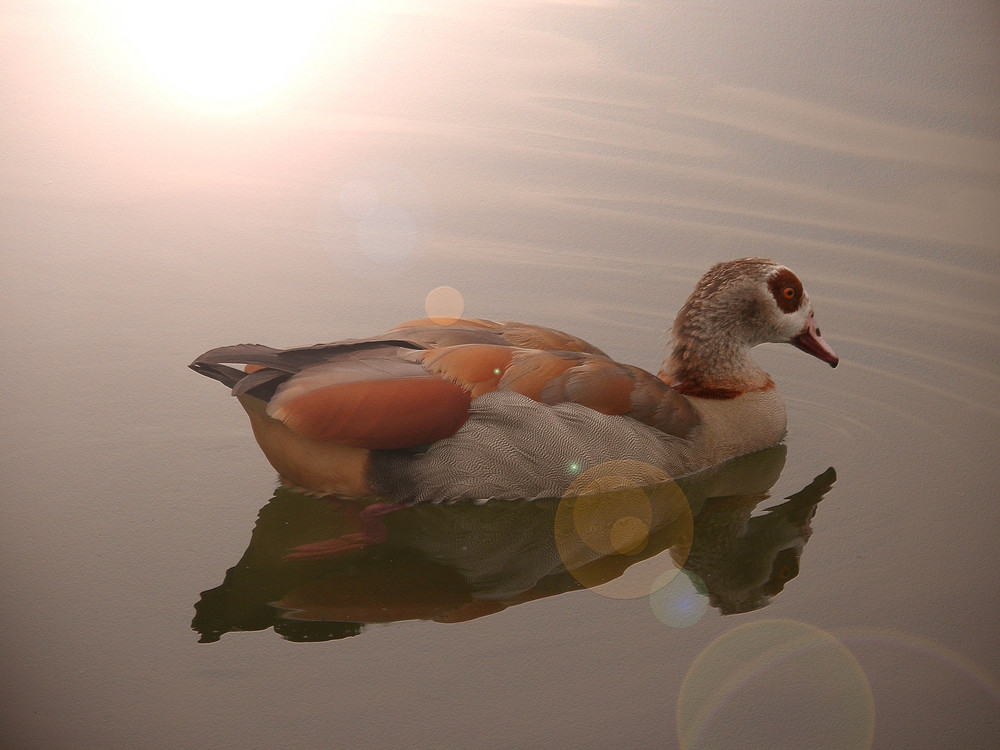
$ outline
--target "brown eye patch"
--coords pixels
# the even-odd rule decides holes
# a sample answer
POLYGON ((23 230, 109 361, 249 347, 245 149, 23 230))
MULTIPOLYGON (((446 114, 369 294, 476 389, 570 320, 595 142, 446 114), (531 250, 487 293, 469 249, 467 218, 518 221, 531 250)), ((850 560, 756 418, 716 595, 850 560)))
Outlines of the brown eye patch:
POLYGON ((768 283, 771 292, 779 308, 785 313, 791 313, 799 309, 803 296, 803 289, 801 283, 794 273, 787 269, 782 269, 771 277, 768 283))

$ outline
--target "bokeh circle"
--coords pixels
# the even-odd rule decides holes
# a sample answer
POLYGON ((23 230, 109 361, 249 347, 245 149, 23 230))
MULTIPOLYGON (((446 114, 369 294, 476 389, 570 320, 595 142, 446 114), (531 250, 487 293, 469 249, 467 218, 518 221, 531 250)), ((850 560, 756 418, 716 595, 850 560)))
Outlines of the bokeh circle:
POLYGON ((461 318, 465 305, 463 296, 459 291, 449 286, 439 286, 429 292, 425 300, 425 311, 428 318, 434 323, 440 325, 451 325, 461 318))
POLYGON ((663 470, 640 461, 620 460, 601 463, 581 473, 572 483, 556 509, 554 534, 558 552, 567 570, 584 586, 604 596, 621 599, 643 598, 669 583, 682 567, 690 550, 693 537, 693 517, 686 496, 663 470))
POLYGON ((682 684, 677 707, 677 730, 682 750, 741 747, 806 747, 818 750, 849 750, 870 748, 874 737, 875 711, 871 688, 863 669, 849 649, 833 635, 817 627, 799 621, 770 619, 752 622, 734 628, 713 641, 694 661, 682 684))

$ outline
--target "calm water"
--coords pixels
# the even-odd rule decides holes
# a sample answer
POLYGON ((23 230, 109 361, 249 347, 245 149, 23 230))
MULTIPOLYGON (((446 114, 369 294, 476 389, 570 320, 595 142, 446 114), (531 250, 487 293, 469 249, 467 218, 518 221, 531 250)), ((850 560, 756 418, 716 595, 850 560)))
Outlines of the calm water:
POLYGON ((2 408, 3 743, 10 748, 395 747, 989 748, 1000 743, 1000 659, 997 582, 1000 241, 1000 6, 992 2, 839 4, 675 2, 365 3, 311 27, 295 49, 310 50, 288 85, 255 107, 220 113, 183 101, 184 81, 166 89, 100 4, 54 2, 0 11, 2 408), (418 508, 389 516, 384 546, 322 562, 286 562, 287 549, 352 529, 351 509, 278 491, 236 402, 184 366, 208 347, 251 340, 286 347, 378 332, 424 313, 428 293, 443 284, 460 291, 466 315, 536 322, 577 333, 621 360, 656 370, 673 316, 698 276, 715 261, 749 254, 776 258, 803 278, 842 366, 835 371, 787 346, 757 351, 789 404, 787 444, 691 483, 611 500, 642 503, 654 533, 629 555, 577 543, 565 530, 567 507, 557 501, 418 508))

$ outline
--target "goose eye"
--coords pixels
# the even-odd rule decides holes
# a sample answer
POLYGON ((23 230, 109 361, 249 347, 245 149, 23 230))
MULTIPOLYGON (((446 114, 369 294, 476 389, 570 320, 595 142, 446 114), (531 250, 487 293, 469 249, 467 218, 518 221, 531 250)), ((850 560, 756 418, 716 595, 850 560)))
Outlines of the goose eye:
POLYGON ((790 300, 794 299, 796 295, 796 291, 794 287, 786 287, 782 290, 782 294, 784 298, 790 300))

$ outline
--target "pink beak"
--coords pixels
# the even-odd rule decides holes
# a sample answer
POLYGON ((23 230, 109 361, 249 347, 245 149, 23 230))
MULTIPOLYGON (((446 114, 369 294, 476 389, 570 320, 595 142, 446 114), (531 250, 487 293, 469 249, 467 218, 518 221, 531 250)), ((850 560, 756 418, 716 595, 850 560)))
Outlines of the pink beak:
POLYGON ((798 336, 791 340, 792 345, 818 358, 834 367, 838 365, 839 359, 830 347, 824 341, 816 324, 814 313, 810 312, 806 326, 798 336))

